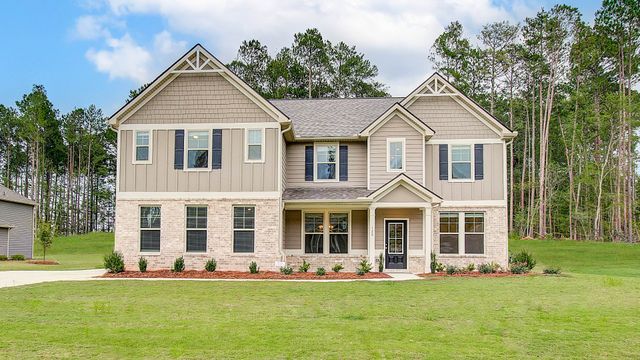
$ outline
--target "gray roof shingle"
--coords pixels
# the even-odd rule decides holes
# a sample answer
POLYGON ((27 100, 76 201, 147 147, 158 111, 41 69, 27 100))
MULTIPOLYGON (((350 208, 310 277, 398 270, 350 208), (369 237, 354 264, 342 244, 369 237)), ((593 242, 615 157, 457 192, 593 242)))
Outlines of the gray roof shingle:
POLYGON ((360 197, 367 196, 371 191, 364 187, 355 187, 351 188, 289 188, 284 191, 283 196, 283 200, 354 200, 360 197))
POLYGON ((0 201, 4 201, 8 202, 24 204, 31 205, 36 205, 37 203, 29 198, 25 197, 14 191, 9 189, 2 185, 0 185, 0 201))
POLYGON ((302 99, 270 100, 271 103, 288 116, 292 120, 295 136, 301 138, 328 137, 351 137, 356 135, 374 121, 395 103, 401 101, 402 97, 382 97, 378 98, 302 99))

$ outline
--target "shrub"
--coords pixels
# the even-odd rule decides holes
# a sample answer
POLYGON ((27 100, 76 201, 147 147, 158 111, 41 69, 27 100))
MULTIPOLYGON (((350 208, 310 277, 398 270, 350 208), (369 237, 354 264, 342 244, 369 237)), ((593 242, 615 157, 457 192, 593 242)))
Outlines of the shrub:
POLYGON ((359 267, 357 267, 355 271, 357 275, 361 276, 365 275, 366 272, 364 270, 359 267))
POLYGON ((488 274, 496 272, 493 267, 492 264, 482 263, 484 264, 479 264, 478 269, 480 273, 484 274, 488 274))
POLYGON ((8 259, 9 258, 5 255, 0 255, 0 261, 7 261, 8 259))
POLYGON ((559 274, 561 273, 561 269, 558 267, 548 267, 543 270, 544 275, 545 274, 559 274))
POLYGON ((336 274, 337 273, 344 269, 343 265, 339 263, 335 264, 332 268, 332 272, 333 270, 336 274))
POLYGON ((437 267, 436 254, 432 252, 431 253, 431 257, 430 270, 432 274, 436 272, 437 271, 437 267))
POLYGON ((521 250, 520 252, 514 254, 510 254, 509 259, 509 264, 524 264, 527 266, 528 270, 532 270, 534 268, 536 264, 536 260, 533 258, 532 254, 525 250, 521 250))
POLYGON ((436 272, 443 272, 445 269, 445 265, 441 263, 436 263, 436 272))
POLYGON ((206 264, 205 262, 205 267, 204 267, 207 272, 213 272, 216 270, 217 266, 217 262, 214 258, 207 260, 206 264))
POLYGON ((180 272, 184 271, 185 267, 184 259, 182 256, 175 259, 172 269, 173 272, 180 272))
POLYGON ((500 272, 502 268, 499 264, 495 262, 491 262, 490 265, 492 268, 492 272, 495 273, 500 272))
POLYGON ((475 269, 475 264, 473 263, 469 263, 471 264, 468 264, 466 268, 464 269, 468 272, 473 272, 475 269))
POLYGON ((25 256, 21 254, 15 254, 11 256, 11 260, 18 261, 23 261, 25 260, 25 256))
POLYGON ((147 270, 147 261, 144 257, 140 257, 138 264, 139 270, 141 272, 146 272, 147 270))
POLYGON ((285 275, 291 275, 293 272, 293 268, 289 266, 283 266, 285 267, 280 267, 280 272, 285 275))
POLYGON ((320 267, 316 270, 315 274, 319 276, 323 276, 326 275, 326 271, 324 267, 320 267))
POLYGON ((383 253, 380 253, 378 257, 378 272, 383 272, 384 270, 384 257, 383 253))
POLYGON ((120 252, 114 251, 112 253, 105 255, 104 260, 104 268, 108 270, 108 272, 113 273, 119 273, 124 271, 124 263, 123 256, 120 252))
POLYGON ((259 272, 259 268, 256 262, 254 261, 252 261, 249 265, 249 270, 251 274, 257 274, 259 272))
POLYGON ((446 268, 446 272, 448 275, 452 275, 460 272, 460 269, 457 267, 453 265, 447 265, 446 268))
POLYGON ((371 263, 365 258, 363 258, 360 262, 359 264, 359 268, 365 273, 367 273, 371 271, 372 267, 371 263))
POLYGON ((529 269, 527 264, 523 263, 512 263, 510 266, 510 270, 512 274, 524 274, 529 272, 529 269))
POLYGON ((303 259, 303 263, 299 266, 298 271, 306 273, 310 268, 310 263, 306 262, 307 261, 303 259))

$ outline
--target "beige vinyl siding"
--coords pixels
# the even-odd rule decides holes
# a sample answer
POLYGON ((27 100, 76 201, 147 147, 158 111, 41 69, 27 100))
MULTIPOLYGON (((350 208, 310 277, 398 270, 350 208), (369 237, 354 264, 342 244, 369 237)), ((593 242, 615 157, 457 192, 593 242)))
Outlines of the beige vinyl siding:
POLYGON ((405 159, 406 167, 404 173, 419 183, 423 183, 423 152, 425 140, 423 136, 413 127, 396 115, 389 120, 380 128, 370 136, 370 157, 369 161, 370 171, 370 189, 375 190, 397 176, 399 172, 387 172, 387 138, 405 138, 405 159))
POLYGON ((403 186, 398 186, 379 200, 378 202, 390 203, 415 202, 425 202, 422 198, 417 195, 403 186))
POLYGON ((483 149, 484 171, 484 176, 483 180, 476 180, 472 182, 451 182, 447 180, 439 180, 439 153, 437 144, 426 144, 426 187, 442 197, 445 200, 451 200, 455 201, 466 200, 504 200, 504 172, 503 143, 496 144, 484 144, 483 149))
POLYGON ((408 107, 408 110, 430 126, 436 132, 432 139, 494 139, 500 137, 480 120, 449 96, 439 96, 437 97, 420 97, 408 107))
POLYGON ((298 210, 286 210, 285 213, 284 245, 284 249, 290 249, 301 250, 302 248, 301 234, 302 228, 302 211, 298 210))
POLYGON ((8 233, 9 229, 0 227, 0 255, 8 256, 8 233))
POLYGON ((265 163, 244 163, 244 148, 245 138, 244 129, 222 129, 222 169, 206 171, 190 171, 174 169, 174 130, 153 130, 152 164, 132 164, 133 130, 122 130, 121 134, 120 155, 120 176, 119 191, 124 192, 226 192, 277 191, 278 169, 278 157, 277 144, 279 133, 278 129, 265 129, 265 163))
POLYGON ((332 182, 321 182, 305 181, 305 145, 313 145, 313 143, 291 143, 287 144, 287 158, 286 162, 287 184, 287 188, 306 187, 366 187, 366 167, 367 163, 366 158, 366 143, 362 142, 341 142, 340 145, 348 145, 348 181, 332 182))
POLYGON ((236 123, 267 122, 276 121, 220 74, 210 73, 208 74, 181 74, 167 85, 145 104, 136 110, 124 123, 130 124, 205 123, 236 123))
POLYGON ((12 226, 7 232, 8 242, 8 251, 5 244, 4 250, 0 254, 9 256, 18 254, 23 255, 27 258, 31 258, 33 250, 34 236, 34 206, 30 205, 10 202, 0 200, 0 224, 12 226))
POLYGON ((367 210, 351 210, 351 248, 354 250, 366 250, 368 242, 368 232, 367 230, 368 214, 367 210))
POLYGON ((408 250, 418 250, 423 248, 423 227, 423 215, 421 210, 416 208, 410 208, 406 209, 376 209, 376 218, 375 239, 376 249, 384 249, 384 241, 385 237, 384 220, 387 219, 408 219, 408 250))
POLYGON ((282 142, 281 156, 282 155, 281 167, 282 175, 281 182, 282 190, 283 192, 285 188, 286 190, 287 180, 287 145, 284 139, 281 138, 278 140, 282 142))

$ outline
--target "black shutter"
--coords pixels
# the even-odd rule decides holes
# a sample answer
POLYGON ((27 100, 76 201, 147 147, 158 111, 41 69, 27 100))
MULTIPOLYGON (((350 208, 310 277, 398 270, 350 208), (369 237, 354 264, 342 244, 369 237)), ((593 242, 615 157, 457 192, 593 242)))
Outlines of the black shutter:
POLYGON ((339 169, 340 173, 339 176, 339 180, 342 181, 348 181, 348 145, 340 145, 339 148, 339 162, 340 160, 339 169))
POLYGON ((222 155, 222 129, 213 129, 212 142, 212 169, 221 169, 222 155))
POLYGON ((313 181, 313 145, 308 145, 306 146, 305 147, 305 181, 313 181))
POLYGON ((439 147, 439 179, 442 180, 448 180, 448 145, 446 144, 440 144, 439 147))
POLYGON ((483 178, 484 171, 483 166, 483 144, 475 144, 474 146, 474 150, 475 180, 482 180, 483 178))
POLYGON ((180 170, 184 169, 184 130, 175 130, 175 136, 174 159, 174 169, 180 169, 180 170))

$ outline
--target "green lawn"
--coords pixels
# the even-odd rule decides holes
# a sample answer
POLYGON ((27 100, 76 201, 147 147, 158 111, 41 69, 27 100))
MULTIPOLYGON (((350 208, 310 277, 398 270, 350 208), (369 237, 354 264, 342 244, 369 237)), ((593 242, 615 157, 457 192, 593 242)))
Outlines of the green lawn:
MULTIPOLYGON (((57 260, 60 265, 43 265, 29 264, 23 261, 0 261, 0 271, 7 270, 57 270, 88 269, 101 268, 103 264, 103 256, 113 250, 114 238, 113 233, 105 233, 98 232, 82 235, 78 235, 58 237, 54 239, 52 247, 47 250, 47 259, 57 260)), ((34 252, 34 259, 42 259, 42 249, 40 244, 36 241, 34 252)))
POLYGON ((532 251, 541 264, 556 265, 572 271, 562 276, 537 276, 506 278, 451 278, 402 282, 308 283, 280 282, 210 282, 180 281, 162 282, 126 281, 55 283, 0 289, 0 321, 3 325, 0 340, 0 353, 22 358, 343 358, 365 359, 374 358, 640 358, 640 272, 640 246, 554 241, 519 241, 512 242, 512 249, 525 247, 532 251), (603 275, 597 274, 604 264, 603 275))

